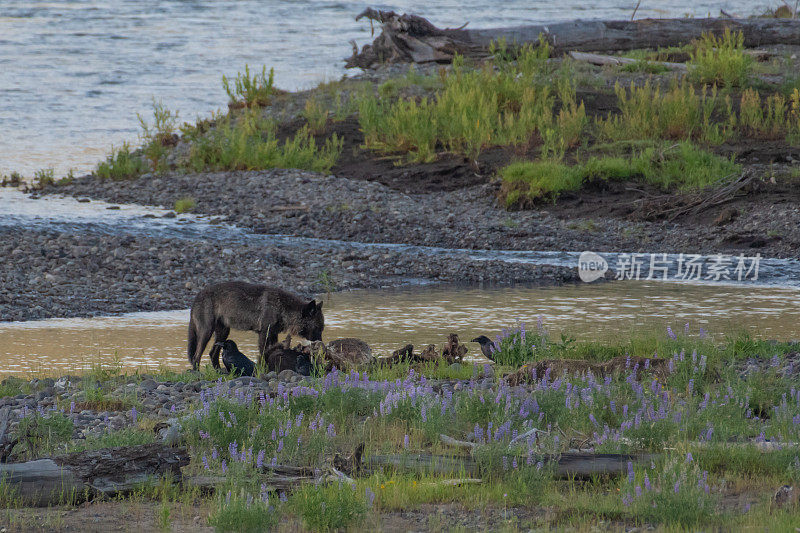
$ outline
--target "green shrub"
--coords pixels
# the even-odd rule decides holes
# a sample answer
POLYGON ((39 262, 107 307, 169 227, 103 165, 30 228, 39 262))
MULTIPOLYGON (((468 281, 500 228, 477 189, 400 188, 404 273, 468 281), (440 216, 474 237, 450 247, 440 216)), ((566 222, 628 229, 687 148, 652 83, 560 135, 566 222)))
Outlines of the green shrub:
POLYGON ((260 499, 249 495, 239 495, 233 496, 229 491, 225 497, 218 497, 217 507, 208 518, 209 524, 219 531, 229 532, 258 532, 271 530, 278 525, 280 514, 270 503, 265 493, 260 499))
POLYGON ((262 119, 256 111, 248 111, 238 118, 227 117, 219 120, 216 128, 198 138, 192 146, 186 168, 193 171, 214 170, 258 170, 270 168, 290 168, 305 169, 323 172, 328 171, 337 161, 343 147, 343 140, 335 135, 326 140, 322 147, 318 147, 307 127, 301 128, 293 138, 280 142, 276 136, 276 127, 273 121, 262 119))
POLYGON ((17 437, 18 441, 17 448, 24 447, 30 456, 43 455, 53 451, 57 446, 66 442, 71 438, 75 428, 73 422, 63 413, 55 411, 47 415, 33 414, 21 419, 17 428, 17 437))
POLYGON ((184 197, 179 199, 174 202, 174 211, 179 214, 189 212, 195 208, 196 204, 196 200, 192 197, 184 197))
POLYGON ((726 28, 723 35, 719 38, 710 33, 704 33, 701 38, 696 44, 696 51, 691 55, 691 59, 688 64, 692 78, 701 83, 712 84, 729 87, 740 87, 746 84, 752 68, 753 58, 744 53, 744 38, 742 32, 731 33, 730 28, 726 28))
POLYGON ((308 528, 314 531, 325 531, 342 529, 356 525, 362 521, 367 509, 365 494, 346 484, 332 484, 325 486, 317 487, 305 485, 299 490, 293 493, 289 500, 288 505, 290 509, 301 517, 308 528))
POLYGON ((256 107, 269 105, 272 97, 275 92, 274 83, 274 69, 271 68, 268 76, 264 65, 260 74, 255 73, 251 76, 249 68, 246 64, 244 73, 238 72, 232 84, 230 79, 223 75, 222 80, 223 86, 230 99, 230 103, 245 107, 256 107))
POLYGON ((128 143, 123 143, 122 147, 116 151, 112 150, 112 154, 103 162, 99 164, 96 171, 96 175, 102 179, 112 179, 116 180, 136 178, 147 171, 146 163, 140 156, 132 154, 128 143))
POLYGON ((149 124, 142 115, 137 113, 138 120, 142 129, 143 153, 150 162, 153 171, 165 170, 165 159, 167 152, 166 147, 174 143, 174 134, 177 128, 178 113, 167 109, 161 101, 156 101, 154 97, 152 102, 153 112, 153 125, 149 124))

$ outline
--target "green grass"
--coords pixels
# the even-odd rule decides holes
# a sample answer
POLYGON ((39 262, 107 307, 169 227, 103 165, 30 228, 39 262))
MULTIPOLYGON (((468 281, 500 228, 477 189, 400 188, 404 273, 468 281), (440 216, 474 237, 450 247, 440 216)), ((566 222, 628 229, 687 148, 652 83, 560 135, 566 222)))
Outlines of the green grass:
POLYGON ((231 103, 244 107, 257 107, 269 105, 275 92, 274 81, 274 69, 270 69, 267 75, 266 66, 262 66, 262 72, 250 74, 249 65, 245 65, 245 72, 238 72, 235 78, 232 80, 223 75, 222 80, 223 87, 229 97, 231 103))
POLYGON ((196 206, 196 200, 192 197, 184 197, 175 201, 173 208, 175 212, 179 214, 184 213, 191 212, 196 206))
POLYGON ((153 116, 153 121, 151 125, 141 114, 136 114, 142 129, 143 153, 150 163, 152 170, 162 172, 166 170, 166 161, 167 151, 166 147, 172 145, 174 140, 173 136, 177 128, 178 112, 167 109, 163 102, 152 99, 153 116))
POLYGON ((288 505, 289 509, 300 517, 307 528, 313 531, 321 531, 340 530, 356 526, 363 520, 368 508, 365 491, 358 491, 355 485, 351 486, 339 483, 320 487, 308 486, 302 488, 294 493, 289 500, 288 505))
POLYGON ((147 166, 145 161, 140 157, 132 153, 128 144, 123 142, 122 147, 115 151, 112 147, 112 153, 105 161, 100 163, 95 172, 98 177, 102 179, 122 180, 135 178, 147 171, 147 166))
POLYGON ((691 59, 688 64, 692 78, 699 83, 716 85, 722 87, 741 87, 746 85, 752 70, 753 58, 744 53, 744 35, 740 32, 733 33, 727 27, 722 36, 718 37, 710 33, 704 33, 700 40, 696 43, 696 51, 691 55, 691 59))
POLYGON ((658 143, 633 151, 629 156, 592 156, 583 162, 572 165, 559 161, 523 161, 510 164, 498 172, 502 181, 501 196, 508 207, 529 206, 538 201, 554 201, 559 195, 569 191, 577 191, 590 182, 624 180, 638 181, 658 187, 666 191, 688 191, 725 183, 738 175, 742 168, 731 160, 717 156, 688 142, 680 142, 673 145, 658 143))
POLYGON ((229 116, 218 120, 216 128, 196 139, 192 146, 188 161, 185 165, 185 170, 193 171, 214 170, 258 170, 270 168, 292 168, 305 169, 323 172, 328 171, 337 161, 343 146, 342 140, 336 134, 327 139, 322 146, 318 146, 307 127, 300 129, 293 138, 281 141, 277 138, 276 125, 270 120, 264 119, 256 112, 247 111, 236 119, 229 116))

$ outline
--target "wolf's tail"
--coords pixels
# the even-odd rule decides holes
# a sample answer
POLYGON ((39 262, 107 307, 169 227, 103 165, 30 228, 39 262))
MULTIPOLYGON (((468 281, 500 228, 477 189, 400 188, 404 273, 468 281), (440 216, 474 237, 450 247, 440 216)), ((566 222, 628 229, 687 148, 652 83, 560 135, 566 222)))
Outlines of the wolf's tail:
POLYGON ((197 349, 198 341, 197 334, 197 330, 193 319, 190 318, 189 326, 188 331, 188 359, 190 364, 194 365, 194 356, 197 349))

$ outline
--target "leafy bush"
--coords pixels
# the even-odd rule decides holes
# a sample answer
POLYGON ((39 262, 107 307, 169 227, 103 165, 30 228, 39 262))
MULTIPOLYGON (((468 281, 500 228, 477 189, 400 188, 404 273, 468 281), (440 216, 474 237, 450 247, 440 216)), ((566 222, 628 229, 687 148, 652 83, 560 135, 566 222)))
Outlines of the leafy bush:
POLYGON ((270 168, 292 168, 313 170, 323 172, 327 171, 336 163, 343 146, 343 140, 334 134, 331 138, 327 139, 322 147, 318 147, 306 126, 300 129, 293 138, 280 142, 276 135, 276 125, 271 121, 262 119, 256 111, 248 111, 238 118, 227 117, 218 121, 216 128, 197 138, 191 149, 187 168, 194 171, 211 170, 258 170, 270 168))
POLYGON ((260 74, 255 73, 251 76, 249 65, 245 65, 245 73, 238 72, 232 84, 230 79, 223 75, 222 80, 223 86, 230 99, 230 103, 243 107, 256 107, 269 105, 272 97, 275 92, 274 81, 274 69, 270 68, 268 76, 264 65, 260 74))
POLYGON ((291 510, 299 515, 310 530, 323 531, 343 529, 357 524, 362 521, 367 509, 365 494, 346 484, 332 484, 322 487, 304 486, 290 497, 288 505, 291 510))
POLYGON ((116 151, 112 150, 112 154, 108 156, 107 160, 99 164, 96 171, 97 176, 103 179, 111 179, 118 180, 135 178, 147 171, 146 163, 142 158, 131 153, 128 143, 123 143, 122 147, 116 151))
POLYGON ((739 87, 746 84, 752 68, 753 58, 744 53, 744 37, 742 32, 731 33, 730 28, 726 28, 722 37, 717 37, 711 33, 704 33, 701 38, 696 44, 696 51, 692 54, 689 64, 691 75, 695 80, 704 83, 730 87, 739 87))

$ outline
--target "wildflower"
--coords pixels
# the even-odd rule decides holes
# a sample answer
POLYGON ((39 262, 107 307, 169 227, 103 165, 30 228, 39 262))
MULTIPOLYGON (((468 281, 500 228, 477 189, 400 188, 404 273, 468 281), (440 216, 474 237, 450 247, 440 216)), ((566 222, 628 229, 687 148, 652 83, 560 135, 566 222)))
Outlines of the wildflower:
POLYGON ((690 463, 694 460, 693 459, 691 452, 688 452, 686 457, 686 461, 684 462, 690 463))
POLYGON ((208 460, 205 454, 203 454, 202 458, 203 466, 204 464, 204 469, 209 470, 210 468, 208 460))
POLYGON ((370 507, 372 507, 376 496, 376 494, 367 487, 365 490, 365 493, 369 508, 370 507))
POLYGON ((651 485, 648 474, 646 473, 645 472, 644 481, 644 486, 646 491, 650 491, 651 489, 651 485))
POLYGON ((405 434, 404 439, 404 448, 407 449, 409 448, 409 440, 410 442, 409 435, 407 434, 405 434))
POLYGON ((674 493, 678 494, 680 487, 680 480, 677 480, 674 485, 674 493))
POLYGON ((642 491, 641 486, 637 485, 635 487, 635 493, 637 498, 640 497, 641 497, 642 491))
POLYGON ((132 422, 135 424, 137 421, 137 411, 135 407, 136 406, 133 406, 131 412, 132 422))
POLYGON ((227 464, 225 460, 223 458, 221 465, 222 471, 224 475, 227 471, 227 464))
POLYGON ((330 423, 327 428, 327 435, 332 438, 336 436, 335 428, 334 427, 333 423, 330 423))
POLYGON ((276 452, 279 453, 282 451, 283 447, 283 439, 280 439, 276 452))
POLYGON ((633 483, 635 479, 635 475, 632 461, 628 461, 627 463, 628 477, 628 481, 629 483, 633 483))
POLYGON ((265 450, 261 449, 258 454, 257 456, 256 463, 257 468, 260 469, 262 468, 265 454, 265 450))
POLYGON ((670 339, 675 340, 677 337, 675 333, 673 331, 670 326, 667 326, 667 334, 670 339))
POLYGON ((684 331, 687 336, 689 334, 690 326, 688 322, 687 322, 684 327, 684 331))

